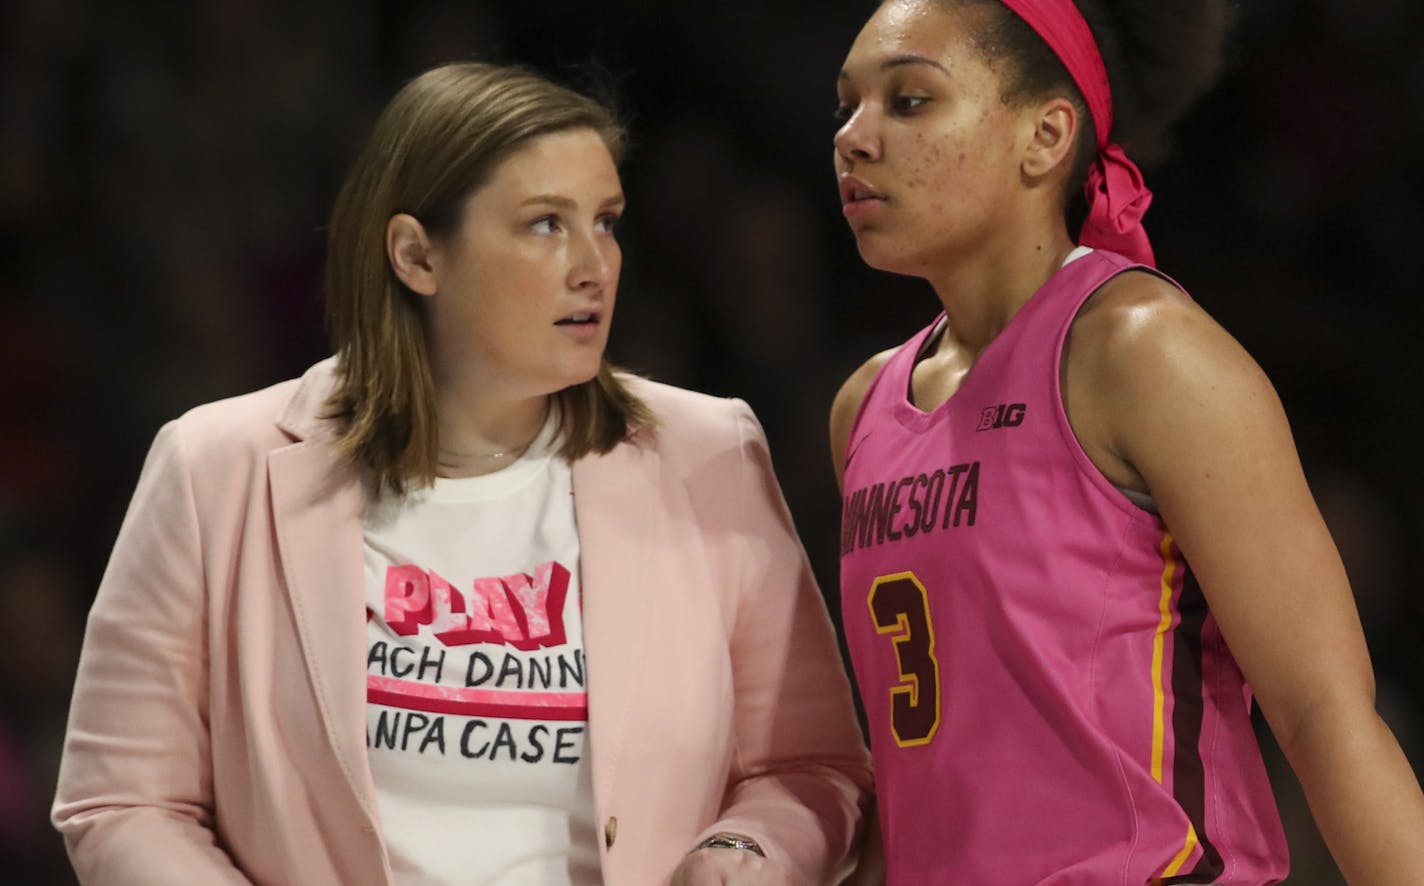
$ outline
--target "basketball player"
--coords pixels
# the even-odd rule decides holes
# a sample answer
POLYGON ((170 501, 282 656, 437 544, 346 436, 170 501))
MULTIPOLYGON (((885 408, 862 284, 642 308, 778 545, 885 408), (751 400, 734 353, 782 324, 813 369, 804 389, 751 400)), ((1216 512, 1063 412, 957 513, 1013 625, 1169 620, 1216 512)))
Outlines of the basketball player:
POLYGON ((902 346, 869 359, 844 385, 831 412, 832 454, 843 473, 842 600, 852 659, 870 724, 888 883, 1274 883, 1287 875, 1288 852, 1249 719, 1253 694, 1303 786, 1322 834, 1351 883, 1424 883, 1424 795, 1396 740, 1374 710, 1372 669, 1342 564, 1308 490, 1280 402, 1266 377, 1236 342, 1168 278, 1156 272, 1141 218, 1151 197, 1125 149, 1156 137, 1213 79, 1227 18, 1224 0, 885 0, 856 38, 840 74, 835 163, 846 218, 869 265, 929 280, 944 311, 902 346))

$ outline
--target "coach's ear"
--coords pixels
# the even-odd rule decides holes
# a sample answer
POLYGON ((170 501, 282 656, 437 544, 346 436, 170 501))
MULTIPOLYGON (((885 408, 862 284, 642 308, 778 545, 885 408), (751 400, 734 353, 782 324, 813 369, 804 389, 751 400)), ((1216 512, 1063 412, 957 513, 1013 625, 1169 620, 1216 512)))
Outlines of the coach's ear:
POLYGON ((388 223, 386 231, 386 250, 391 267, 399 280, 414 293, 426 296, 434 296, 438 289, 433 258, 432 243, 421 222, 413 216, 405 213, 399 213, 392 216, 388 223))

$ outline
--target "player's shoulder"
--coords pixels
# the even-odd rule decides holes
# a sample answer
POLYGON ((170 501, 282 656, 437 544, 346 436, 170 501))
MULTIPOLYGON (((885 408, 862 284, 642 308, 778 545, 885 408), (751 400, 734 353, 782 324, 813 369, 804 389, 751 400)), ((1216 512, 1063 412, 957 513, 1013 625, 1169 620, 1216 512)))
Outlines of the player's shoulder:
POLYGON ((831 411, 831 422, 832 430, 842 430, 843 434, 848 434, 852 423, 876 378, 903 345, 882 351, 870 357, 849 375, 838 391, 833 401, 831 411))
POLYGON ((1133 270, 1113 276, 1093 293, 1073 321, 1069 334, 1073 351, 1105 369, 1141 370, 1144 362, 1153 364, 1203 348, 1213 350, 1231 341, 1229 334, 1179 286, 1160 275, 1142 270, 1133 270))
POLYGON ((1132 270, 1110 279, 1089 298, 1069 329, 1069 371, 1084 377, 1093 388, 1127 395, 1138 401, 1151 399, 1177 403, 1186 391, 1213 384, 1258 384, 1263 380, 1260 368, 1240 344, 1223 327, 1177 285, 1156 274, 1132 270))
POLYGON ((1203 310, 1178 285, 1159 275, 1142 269, 1134 269, 1115 275, 1102 284, 1086 301, 1073 322, 1074 335, 1150 334, 1152 330, 1192 318, 1209 319, 1203 310))
POLYGON ((859 366, 844 382, 833 400, 829 419, 830 443, 834 469, 839 480, 843 472, 846 452, 852 427, 875 380, 903 345, 876 353, 859 366))

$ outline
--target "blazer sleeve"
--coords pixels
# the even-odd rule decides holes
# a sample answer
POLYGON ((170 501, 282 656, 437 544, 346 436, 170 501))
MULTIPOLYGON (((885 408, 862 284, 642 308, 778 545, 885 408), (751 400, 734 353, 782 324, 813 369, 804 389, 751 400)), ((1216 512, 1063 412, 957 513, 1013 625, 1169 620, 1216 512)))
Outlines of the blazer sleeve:
POLYGON ((784 867, 795 884, 834 883, 853 846, 873 784, 869 756, 854 714, 849 685, 829 616, 774 474, 764 432, 746 403, 735 401, 741 452, 739 477, 726 478, 739 486, 742 555, 738 605, 731 645, 734 688, 734 755, 730 784, 720 819, 698 839, 725 829, 755 837, 770 860, 784 867))
POLYGON ((207 704, 205 579, 193 489, 178 421, 161 429, 149 453, 89 616, 74 689, 52 818, 63 838, 79 879, 86 884, 248 884, 215 835, 207 704))

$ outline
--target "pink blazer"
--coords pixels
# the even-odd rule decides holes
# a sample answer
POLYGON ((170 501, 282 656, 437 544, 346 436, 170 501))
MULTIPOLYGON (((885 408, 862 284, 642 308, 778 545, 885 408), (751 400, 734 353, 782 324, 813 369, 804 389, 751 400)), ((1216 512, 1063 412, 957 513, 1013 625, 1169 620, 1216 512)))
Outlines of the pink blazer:
MULTIPOLYGON (((255 883, 348 886, 391 883, 365 747, 365 659, 360 482, 334 447, 335 424, 320 417, 334 365, 327 359, 296 381, 195 409, 161 429, 149 454, 87 624, 53 814, 82 882, 100 884, 255 883)), ((699 837, 723 828, 750 834, 794 884, 831 883, 852 844, 872 780, 831 625, 776 483, 762 431, 746 405, 630 378, 662 424, 572 468, 580 536, 593 781, 606 883, 661 884, 699 837)))

